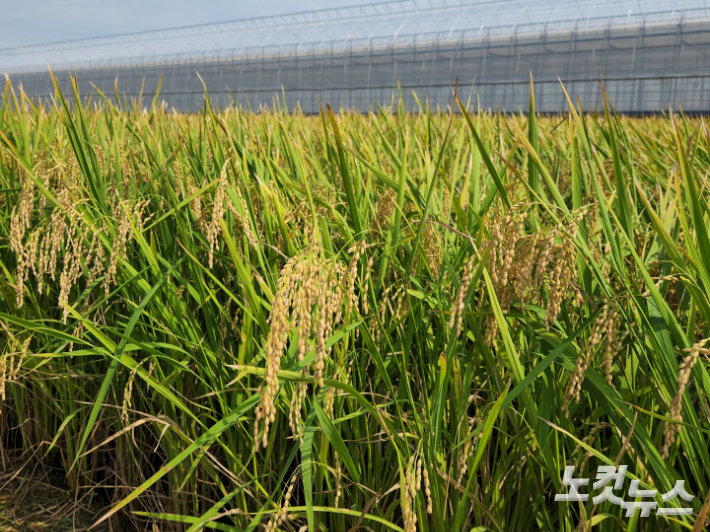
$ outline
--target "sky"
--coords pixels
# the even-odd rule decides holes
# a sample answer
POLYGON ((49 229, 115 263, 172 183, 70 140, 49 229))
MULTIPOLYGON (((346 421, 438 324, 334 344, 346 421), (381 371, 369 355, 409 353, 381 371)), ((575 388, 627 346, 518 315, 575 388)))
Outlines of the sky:
POLYGON ((252 17, 265 16, 369 3, 373 0, 208 0, 195 1, 179 0, 0 0, 0 12, 2 16, 2 30, 0 34, 0 48, 49 43, 68 40, 95 37, 130 32, 169 28, 179 26, 226 21, 252 17))

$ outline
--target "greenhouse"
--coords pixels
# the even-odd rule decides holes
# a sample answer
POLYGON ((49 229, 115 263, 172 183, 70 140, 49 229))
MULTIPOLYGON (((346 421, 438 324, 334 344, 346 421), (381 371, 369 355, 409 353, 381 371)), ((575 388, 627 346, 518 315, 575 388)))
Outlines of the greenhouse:
POLYGON ((582 0, 570 2, 519 0, 492 1, 470 0, 406 0, 336 9, 33 46, 0 49, 0 68, 32 98, 50 98, 54 92, 47 65, 51 66, 63 88, 68 86, 69 73, 77 73, 81 95, 95 94, 94 86, 107 95, 150 102, 160 85, 160 96, 171 108, 183 111, 197 110, 204 102, 204 84, 214 103, 224 106, 232 103, 254 109, 279 102, 311 113, 327 102, 331 107, 367 111, 376 103, 389 104, 400 90, 409 109, 420 103, 441 108, 451 105, 453 88, 458 79, 460 97, 474 107, 512 112, 527 109, 531 73, 534 79, 537 107, 540 112, 559 112, 568 107, 562 86, 588 110, 602 106, 602 84, 619 111, 634 114, 681 108, 687 112, 702 112, 710 109, 710 8, 705 0, 598 1, 582 0))

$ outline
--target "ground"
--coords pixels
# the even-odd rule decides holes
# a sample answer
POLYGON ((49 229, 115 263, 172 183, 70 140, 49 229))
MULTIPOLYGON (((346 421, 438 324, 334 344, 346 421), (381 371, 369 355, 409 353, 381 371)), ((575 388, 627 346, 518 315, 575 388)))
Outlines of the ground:
MULTIPOLYGON (((77 501, 67 486, 63 470, 58 470, 41 465, 35 460, 22 461, 20 456, 6 456, 0 466, 0 528, 0 532, 69 531, 86 531, 96 519, 97 513, 96 505, 86 499, 77 501)), ((109 527, 98 527, 95 532, 108 532, 109 527)))

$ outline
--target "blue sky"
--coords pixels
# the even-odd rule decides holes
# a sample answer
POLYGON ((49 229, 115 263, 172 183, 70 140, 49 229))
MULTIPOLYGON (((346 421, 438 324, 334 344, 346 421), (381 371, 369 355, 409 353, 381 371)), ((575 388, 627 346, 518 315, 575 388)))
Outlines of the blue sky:
POLYGON ((263 16, 368 3, 374 0, 306 0, 291 1, 283 0, 207 0, 197 1, 175 0, 0 0, 2 27, 0 34, 0 47, 20 46, 107 35, 119 33, 157 29, 194 24, 216 22, 250 17, 263 16))

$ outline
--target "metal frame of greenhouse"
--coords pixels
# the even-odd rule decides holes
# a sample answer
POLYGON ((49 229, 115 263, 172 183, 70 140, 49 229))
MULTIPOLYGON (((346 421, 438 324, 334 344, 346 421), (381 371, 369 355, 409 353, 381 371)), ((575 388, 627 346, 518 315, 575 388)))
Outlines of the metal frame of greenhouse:
POLYGON ((434 109, 451 105, 453 85, 459 80, 459 95, 473 107, 511 111, 527 110, 530 74, 534 77, 537 108, 542 112, 559 112, 569 108, 560 80, 573 100, 578 97, 585 110, 602 106, 602 81, 618 112, 647 113, 680 108, 689 113, 710 111, 710 0, 574 1, 563 3, 546 0, 403 0, 353 7, 34 46, 0 49, 0 67, 30 98, 49 99, 55 94, 47 64, 52 68, 63 90, 69 88, 69 74, 77 74, 81 95, 91 95, 98 87, 103 93, 150 101, 163 77, 160 98, 177 111, 193 111, 203 107, 205 86, 214 104, 226 106, 232 103, 254 109, 273 105, 277 99, 291 109, 298 106, 305 112, 317 112, 321 102, 336 108, 367 111, 377 102, 388 105, 401 89, 406 106, 414 110, 417 98, 434 109))

